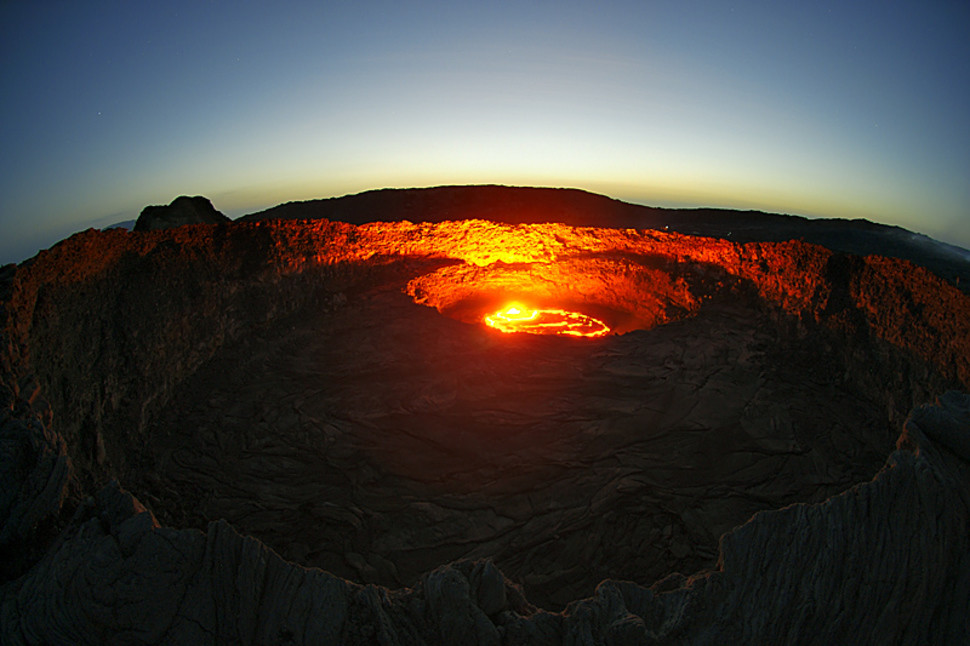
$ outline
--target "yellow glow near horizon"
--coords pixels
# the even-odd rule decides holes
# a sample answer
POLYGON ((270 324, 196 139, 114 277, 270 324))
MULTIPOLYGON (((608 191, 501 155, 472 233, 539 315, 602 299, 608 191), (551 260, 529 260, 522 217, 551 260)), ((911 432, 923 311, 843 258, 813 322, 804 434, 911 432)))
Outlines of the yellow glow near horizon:
POLYGON ((0 262, 23 259, 28 236, 53 244, 57 236, 109 218, 132 219, 148 204, 168 203, 180 194, 203 195, 232 217, 289 201, 346 195, 373 189, 475 184, 574 187, 641 204, 737 208, 837 218, 860 217, 902 226, 970 247, 967 134, 966 8, 955 4, 929 11, 916 4, 887 7, 875 22, 864 5, 748 7, 711 4, 701 12, 683 3, 631 3, 619 12, 581 4, 508 7, 501 3, 391 4, 377 11, 361 6, 312 3, 283 10, 257 3, 226 15, 203 2, 175 13, 150 2, 123 12, 96 12, 79 2, 52 13, 40 3, 23 3, 24 22, 10 41, 10 84, 19 90, 0 106, 6 164, 0 174, 0 262), (171 52, 157 39, 129 40, 146 23, 186 45, 171 52))

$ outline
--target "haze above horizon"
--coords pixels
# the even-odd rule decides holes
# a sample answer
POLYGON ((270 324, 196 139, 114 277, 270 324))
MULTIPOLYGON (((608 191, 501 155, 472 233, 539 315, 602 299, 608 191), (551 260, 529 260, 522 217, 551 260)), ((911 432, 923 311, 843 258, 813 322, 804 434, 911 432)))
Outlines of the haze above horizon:
POLYGON ((177 195, 206 195, 220 211, 236 216, 285 202, 342 195, 376 188, 468 184, 494 184, 575 187, 639 204, 751 209, 821 217, 860 218, 901 226, 970 249, 970 4, 942 1, 879 3, 658 2, 416 3, 5 3, 0 6, 0 79, 6 94, 0 108, 0 264, 20 261, 75 231, 135 218, 146 204, 168 204, 177 195))

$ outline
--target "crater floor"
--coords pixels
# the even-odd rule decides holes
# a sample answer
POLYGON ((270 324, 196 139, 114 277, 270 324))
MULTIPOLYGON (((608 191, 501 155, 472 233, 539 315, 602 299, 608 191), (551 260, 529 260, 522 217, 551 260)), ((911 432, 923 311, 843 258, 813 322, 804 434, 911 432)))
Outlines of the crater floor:
POLYGON ((689 573, 715 565, 718 537, 756 512, 802 501, 820 501, 872 476, 882 465, 895 437, 880 395, 843 382, 844 366, 809 345, 783 349, 763 313, 726 297, 706 304, 695 317, 648 330, 597 339, 513 335, 447 318, 390 287, 370 291, 333 310, 321 307, 227 347, 181 386, 152 429, 152 442, 139 448, 123 481, 167 524, 202 527, 220 517, 299 564, 319 567, 350 579, 395 587, 414 583, 421 574, 458 558, 492 558, 505 575, 522 584, 530 600, 551 610, 589 594, 604 577, 649 584, 674 571, 689 573))

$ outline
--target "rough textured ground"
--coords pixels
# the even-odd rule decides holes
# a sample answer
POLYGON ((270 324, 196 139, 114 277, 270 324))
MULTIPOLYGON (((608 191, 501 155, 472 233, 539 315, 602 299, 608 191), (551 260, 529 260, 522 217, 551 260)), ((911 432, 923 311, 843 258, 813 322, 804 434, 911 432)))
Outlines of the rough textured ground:
POLYGON ((970 634, 970 538, 967 531, 970 515, 970 397, 953 393, 936 406, 917 409, 901 435, 900 445, 874 480, 817 505, 801 504, 760 514, 722 539, 718 570, 691 577, 671 576, 649 588, 622 581, 603 581, 591 598, 575 601, 563 613, 538 612, 490 561, 459 561, 426 574, 414 586, 397 592, 354 584, 317 569, 305 569, 285 561, 256 540, 240 536, 224 521, 212 522, 204 532, 159 527, 151 513, 113 484, 82 505, 60 543, 28 575, 1 587, 0 628, 4 644, 184 644, 258 643, 269 644, 722 644, 726 643, 869 644, 966 643, 970 634))
POLYGON ((589 594, 603 578, 628 578, 648 584, 673 571, 690 572, 715 565, 718 536, 762 510, 821 500, 874 476, 895 440, 882 395, 843 383, 844 372, 808 357, 813 348, 780 348, 763 317, 740 304, 721 302, 694 319, 602 340, 506 335, 479 325, 461 324, 388 289, 359 295, 337 311, 305 316, 228 348, 181 387, 150 433, 156 439, 144 461, 125 479, 167 524, 204 528, 209 519, 224 518, 241 531, 261 539, 286 558, 356 580, 396 587, 413 584, 424 573, 456 559, 491 558, 506 575, 524 584, 529 600, 554 610, 589 594))

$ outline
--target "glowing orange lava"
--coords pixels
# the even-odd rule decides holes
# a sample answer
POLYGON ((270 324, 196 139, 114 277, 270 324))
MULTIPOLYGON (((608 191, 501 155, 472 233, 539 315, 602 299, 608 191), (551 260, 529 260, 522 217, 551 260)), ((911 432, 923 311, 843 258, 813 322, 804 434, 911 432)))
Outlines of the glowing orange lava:
POLYGON ((611 329, 603 321, 578 312, 572 312, 560 309, 534 309, 518 304, 511 304, 501 310, 484 317, 484 323, 506 333, 519 332, 533 334, 550 334, 589 337, 599 337, 608 334, 611 329))

